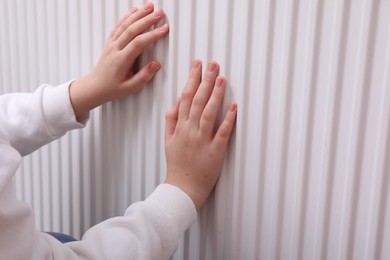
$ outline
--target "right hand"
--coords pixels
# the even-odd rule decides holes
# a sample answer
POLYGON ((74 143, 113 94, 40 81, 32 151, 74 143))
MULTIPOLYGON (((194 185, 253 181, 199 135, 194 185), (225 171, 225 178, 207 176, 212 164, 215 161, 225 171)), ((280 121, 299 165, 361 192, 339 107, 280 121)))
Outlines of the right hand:
POLYGON ((165 183, 171 184, 177 186, 189 195, 193 201, 198 211, 210 194, 214 187, 220 174, 225 153, 235 122, 237 111, 237 103, 230 104, 227 111, 224 119, 216 132, 214 129, 217 115, 222 102, 226 86, 226 81, 224 77, 218 76, 218 64, 214 61, 210 61, 204 74, 203 78, 201 77, 202 67, 202 62, 196 59, 193 63, 189 78, 181 96, 172 110, 166 114, 166 135, 165 135, 167 167, 167 175, 165 183))
POLYGON ((160 39, 167 35, 170 26, 166 23, 159 27, 149 31, 146 30, 156 24, 166 16, 162 10, 158 10, 154 12, 154 5, 148 1, 143 8, 139 9, 134 7, 124 16, 120 19, 107 40, 103 51, 97 64, 89 74, 79 80, 74 81, 70 87, 70 95, 72 104, 77 118, 85 118, 90 110, 107 102, 136 93, 141 90, 143 86, 153 78, 161 66, 159 62, 155 61, 151 61, 134 74, 132 69, 137 58, 146 48, 160 39))

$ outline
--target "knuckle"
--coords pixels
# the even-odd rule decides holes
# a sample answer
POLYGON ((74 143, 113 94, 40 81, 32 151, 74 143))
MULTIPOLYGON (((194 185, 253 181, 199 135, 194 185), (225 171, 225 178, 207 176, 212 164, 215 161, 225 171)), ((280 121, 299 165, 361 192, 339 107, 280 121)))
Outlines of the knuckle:
POLYGON ((119 41, 112 41, 112 44, 110 46, 109 52, 120 50, 120 46, 118 42, 119 41))
POLYGON ((145 72, 143 73, 141 73, 139 78, 141 82, 148 82, 150 79, 150 74, 149 74, 145 72))
POLYGON ((183 125, 179 123, 178 123, 175 130, 175 133, 179 136, 182 134, 183 130, 183 125))
POLYGON ((110 43, 109 46, 108 50, 107 51, 111 53, 112 52, 116 51, 121 50, 120 46, 119 41, 115 40, 116 39, 112 39, 108 42, 110 43))
POLYGON ((121 23, 118 27, 118 31, 120 32, 123 32, 127 29, 128 25, 127 26, 126 22, 121 23))
POLYGON ((143 48, 143 43, 142 39, 138 36, 136 37, 132 40, 132 44, 135 49, 139 49, 143 48))
POLYGON ((173 118, 171 119, 176 121, 175 131, 175 135, 183 142, 187 141, 185 140, 190 140, 189 136, 189 132, 186 124, 180 121, 181 120, 177 120, 173 118))
POLYGON ((126 39, 127 38, 132 38, 135 33, 135 29, 131 26, 127 28, 125 32, 126 39))
POLYGON ((220 129, 219 136, 221 139, 228 139, 230 135, 229 133, 230 133, 228 129, 229 128, 224 127, 220 129))
POLYGON ((167 120, 171 120, 173 118, 173 114, 172 111, 168 111, 165 115, 165 119, 167 120))
POLYGON ((207 123, 212 123, 214 118, 214 114, 210 111, 206 110, 203 112, 202 119, 207 123))
POLYGON ((191 99, 193 95, 193 93, 188 87, 184 89, 181 96, 182 99, 187 99, 185 100, 190 99, 191 99))
POLYGON ((203 106, 205 102, 204 101, 202 98, 196 97, 193 99, 193 105, 196 106, 203 106))

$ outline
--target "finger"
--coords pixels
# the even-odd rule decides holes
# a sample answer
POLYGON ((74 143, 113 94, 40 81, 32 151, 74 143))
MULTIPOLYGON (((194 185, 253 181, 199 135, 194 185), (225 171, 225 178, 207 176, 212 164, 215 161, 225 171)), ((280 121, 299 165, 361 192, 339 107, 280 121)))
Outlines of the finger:
POLYGON ((159 21, 164 17, 164 13, 161 9, 151 14, 150 14, 143 18, 135 22, 129 26, 127 28, 120 36, 117 40, 118 45, 119 49, 123 49, 126 46, 136 37, 144 32, 153 25, 157 23, 159 21))
POLYGON ((218 72, 218 64, 214 61, 209 61, 206 72, 205 71, 204 76, 198 90, 195 95, 193 99, 192 105, 190 110, 189 119, 194 125, 199 126, 200 117, 209 99, 213 89, 218 72))
POLYGON ((225 91, 226 82, 224 78, 220 76, 217 79, 211 96, 201 116, 200 121, 200 130, 202 135, 207 136, 211 136, 213 132, 215 123, 217 116, 217 114, 221 105, 225 91))
POLYGON ((184 119, 182 120, 188 119, 189 113, 191 106, 193 98, 195 94, 198 89, 201 79, 202 66, 202 62, 199 60, 194 60, 192 64, 192 67, 190 73, 189 78, 185 86, 181 95, 181 103, 179 111, 179 119, 184 119))
POLYGON ((218 151, 224 152, 225 151, 232 132, 236 118, 237 112, 237 105, 236 103, 232 103, 229 107, 225 117, 218 130, 215 136, 213 141, 218 151))
POLYGON ((160 63, 156 62, 158 61, 153 61, 144 66, 142 69, 135 74, 123 84, 125 93, 123 94, 128 95, 135 93, 139 91, 154 77, 157 72, 161 67, 160 63))
POLYGON ((178 118, 179 109, 181 101, 180 97, 179 97, 176 102, 175 106, 168 112, 166 114, 166 122, 165 137, 166 141, 168 139, 174 134, 178 118))
POLYGON ((116 33, 121 24, 132 14, 138 10, 138 8, 136 7, 132 7, 130 11, 128 12, 123 16, 122 17, 116 24, 112 31, 111 32, 109 38, 113 38, 113 37, 116 33))
POLYGON ((133 40, 123 49, 124 55, 131 65, 134 61, 144 50, 147 47, 166 35, 168 33, 169 29, 169 25, 166 23, 160 27, 148 32, 139 35, 133 40))
POLYGON ((113 36, 112 40, 117 40, 126 29, 135 22, 139 20, 144 17, 153 12, 154 8, 153 4, 149 2, 147 2, 141 9, 137 10, 134 12, 123 21, 118 28, 113 36))

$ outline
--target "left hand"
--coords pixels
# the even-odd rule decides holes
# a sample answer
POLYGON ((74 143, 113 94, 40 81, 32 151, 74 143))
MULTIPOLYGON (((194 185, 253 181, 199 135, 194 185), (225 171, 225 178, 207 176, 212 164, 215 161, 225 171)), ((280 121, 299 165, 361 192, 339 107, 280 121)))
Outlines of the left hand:
POLYGON ((218 112, 221 106, 226 87, 226 81, 224 77, 218 75, 218 71, 219 65, 214 61, 210 61, 202 78, 202 69, 202 65, 200 60, 195 60, 192 67, 189 78, 180 98, 172 109, 166 115, 166 130, 165 141, 167 165, 167 174, 165 182, 179 188, 186 193, 192 200, 197 210, 199 210, 211 193, 221 173, 221 169, 228 143, 230 139, 237 115, 237 105, 235 102, 231 103, 221 124, 215 129, 218 112))
POLYGON ((70 87, 70 96, 72 104, 77 120, 79 121, 86 117, 90 110, 109 101, 136 93, 148 82, 152 79, 161 66, 159 62, 155 61, 151 61, 136 73, 132 72, 132 68, 137 58, 147 47, 163 37, 168 33, 169 29, 168 23, 158 28, 145 32, 149 28, 161 20, 164 16, 164 12, 161 10, 154 11, 154 7, 152 3, 146 3, 144 7, 140 9, 134 7, 125 15, 121 18, 111 33, 105 44, 102 54, 97 64, 90 73, 81 79, 72 83, 70 87))

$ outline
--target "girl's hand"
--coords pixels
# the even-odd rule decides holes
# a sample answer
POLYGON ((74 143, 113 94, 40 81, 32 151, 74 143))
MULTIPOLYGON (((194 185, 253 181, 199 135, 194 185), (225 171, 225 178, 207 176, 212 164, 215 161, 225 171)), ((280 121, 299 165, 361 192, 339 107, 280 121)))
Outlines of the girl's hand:
POLYGON ((166 116, 166 132, 165 141, 166 145, 167 173, 165 183, 171 184, 177 186, 189 195, 193 201, 197 210, 199 210, 213 189, 220 174, 223 161, 228 142, 234 125, 237 112, 237 107, 236 103, 232 103, 228 108, 226 115, 223 121, 215 132, 215 124, 218 112, 220 108, 225 91, 226 85, 226 80, 220 76, 217 77, 218 71, 218 64, 213 61, 209 63, 202 79, 201 74, 202 68, 201 61, 194 60, 188 81, 182 93, 175 106, 166 116))
POLYGON ((134 74, 132 69, 137 58, 147 47, 163 37, 168 33, 169 29, 168 23, 163 25, 150 31, 144 32, 149 28, 161 20, 164 16, 163 10, 158 10, 154 12, 154 7, 152 3, 147 3, 143 8, 139 9, 134 7, 124 16, 119 21, 111 33, 105 44, 102 54, 97 64, 90 73, 81 79, 72 83, 70 87, 70 96, 76 117, 79 121, 86 117, 90 110, 109 101, 136 93, 148 82, 153 78, 156 73, 160 68, 160 63, 156 61, 151 61, 140 70, 134 74))

